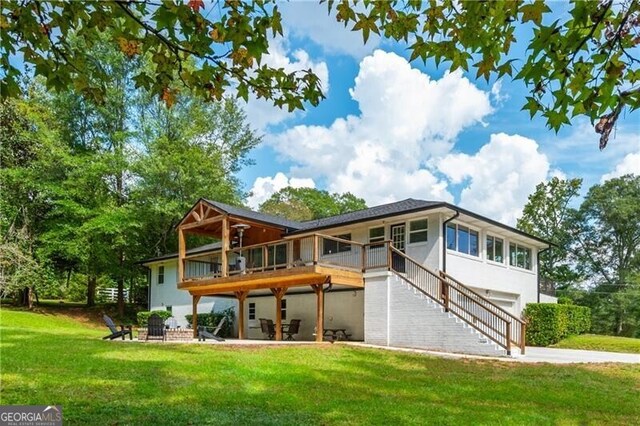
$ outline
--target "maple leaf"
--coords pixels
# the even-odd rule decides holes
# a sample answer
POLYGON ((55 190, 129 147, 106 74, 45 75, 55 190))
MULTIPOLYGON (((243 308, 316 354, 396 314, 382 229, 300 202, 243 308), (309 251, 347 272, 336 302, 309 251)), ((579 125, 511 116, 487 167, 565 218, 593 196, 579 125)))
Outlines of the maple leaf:
POLYGON ((165 87, 162 92, 161 99, 166 104, 167 108, 171 108, 175 102, 175 96, 171 89, 165 87))
POLYGON ((189 0, 187 4, 194 12, 199 12, 200 9, 205 7, 205 5, 203 0, 189 0))

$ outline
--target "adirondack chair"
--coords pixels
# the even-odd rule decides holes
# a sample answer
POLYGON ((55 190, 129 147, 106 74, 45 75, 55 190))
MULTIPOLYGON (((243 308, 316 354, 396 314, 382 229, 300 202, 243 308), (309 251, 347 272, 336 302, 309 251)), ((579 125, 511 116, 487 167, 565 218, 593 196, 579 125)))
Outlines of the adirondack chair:
POLYGON ((260 318, 261 330, 269 340, 273 339, 275 335, 275 326, 272 320, 263 318, 260 318))
POLYGON ((149 340, 156 339, 160 339, 164 341, 166 337, 165 328, 164 322, 161 317, 156 314, 151 314, 148 320, 147 335, 146 339, 149 340))
POLYGON ((198 326, 198 341, 206 341, 207 338, 212 339, 218 341, 224 341, 226 340, 218 336, 218 334, 220 331, 227 318, 225 315, 219 322, 215 329, 211 332, 207 331, 207 327, 203 326, 198 326))
POLYGON ((175 317, 171 316, 173 317, 169 317, 165 322, 165 324, 166 328, 171 329, 175 329, 179 328, 179 326, 175 317))
POLYGON ((111 334, 102 338, 104 340, 108 339, 112 340, 116 338, 121 337, 123 341, 128 334, 131 341, 132 339, 132 326, 119 325, 120 331, 111 318, 105 314, 103 317, 104 322, 111 332, 111 334))
POLYGON ((287 335, 285 340, 295 340, 292 335, 298 334, 301 321, 300 319, 292 319, 288 325, 284 326, 283 327, 283 332, 287 335))

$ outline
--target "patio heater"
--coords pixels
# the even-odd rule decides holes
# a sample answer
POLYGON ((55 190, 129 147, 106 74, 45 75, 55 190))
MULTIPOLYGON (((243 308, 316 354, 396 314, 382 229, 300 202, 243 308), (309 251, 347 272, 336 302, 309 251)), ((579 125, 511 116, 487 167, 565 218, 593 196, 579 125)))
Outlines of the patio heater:
MULTIPOLYGON (((236 224, 231 226, 231 227, 236 229, 239 239, 239 248, 242 249, 243 243, 243 239, 244 231, 250 228, 250 225, 241 223, 236 224)), ((242 256, 242 252, 240 249, 240 254, 236 260, 236 264, 237 268, 241 271, 241 274, 244 274, 246 269, 246 257, 242 256)))

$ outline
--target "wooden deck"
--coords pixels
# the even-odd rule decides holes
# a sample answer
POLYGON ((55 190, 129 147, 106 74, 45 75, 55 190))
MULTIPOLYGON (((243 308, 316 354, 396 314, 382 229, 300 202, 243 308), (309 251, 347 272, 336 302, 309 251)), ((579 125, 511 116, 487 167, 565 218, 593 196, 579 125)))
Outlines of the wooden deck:
POLYGON ((260 272, 255 272, 224 277, 213 277, 189 280, 185 280, 178 284, 178 288, 189 291, 193 295, 203 296, 247 290, 267 289, 277 287, 286 287, 307 286, 328 283, 346 285, 359 288, 365 286, 362 272, 356 270, 320 265, 311 265, 260 272))

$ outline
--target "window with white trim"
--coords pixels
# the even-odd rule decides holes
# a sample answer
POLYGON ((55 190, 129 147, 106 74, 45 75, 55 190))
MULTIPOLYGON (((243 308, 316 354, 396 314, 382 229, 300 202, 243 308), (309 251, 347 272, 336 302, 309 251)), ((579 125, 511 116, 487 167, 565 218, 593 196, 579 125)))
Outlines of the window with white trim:
POLYGON ((421 219, 419 220, 411 221, 409 224, 409 242, 410 244, 414 243, 425 242, 428 240, 428 219, 421 219))
POLYGON ((465 226, 452 223, 448 223, 447 226, 447 248, 462 253, 474 256, 479 256, 479 236, 478 232, 465 226))
POLYGON ((504 240, 500 238, 488 235, 486 237, 486 256, 488 260, 499 263, 504 263, 504 240))
POLYGON ((380 247, 382 246, 385 239, 385 232, 384 227, 378 227, 376 228, 370 228, 369 231, 369 243, 373 244, 376 243, 381 243, 379 244, 372 245, 372 249, 374 247, 380 247))
POLYGON ((511 242, 509 245, 509 261, 511 266, 513 266, 529 270, 532 270, 532 250, 529 248, 521 245, 517 243, 511 242))
POLYGON ((159 266, 158 271, 157 283, 160 285, 160 284, 164 284, 164 277, 165 273, 164 266, 159 266))

